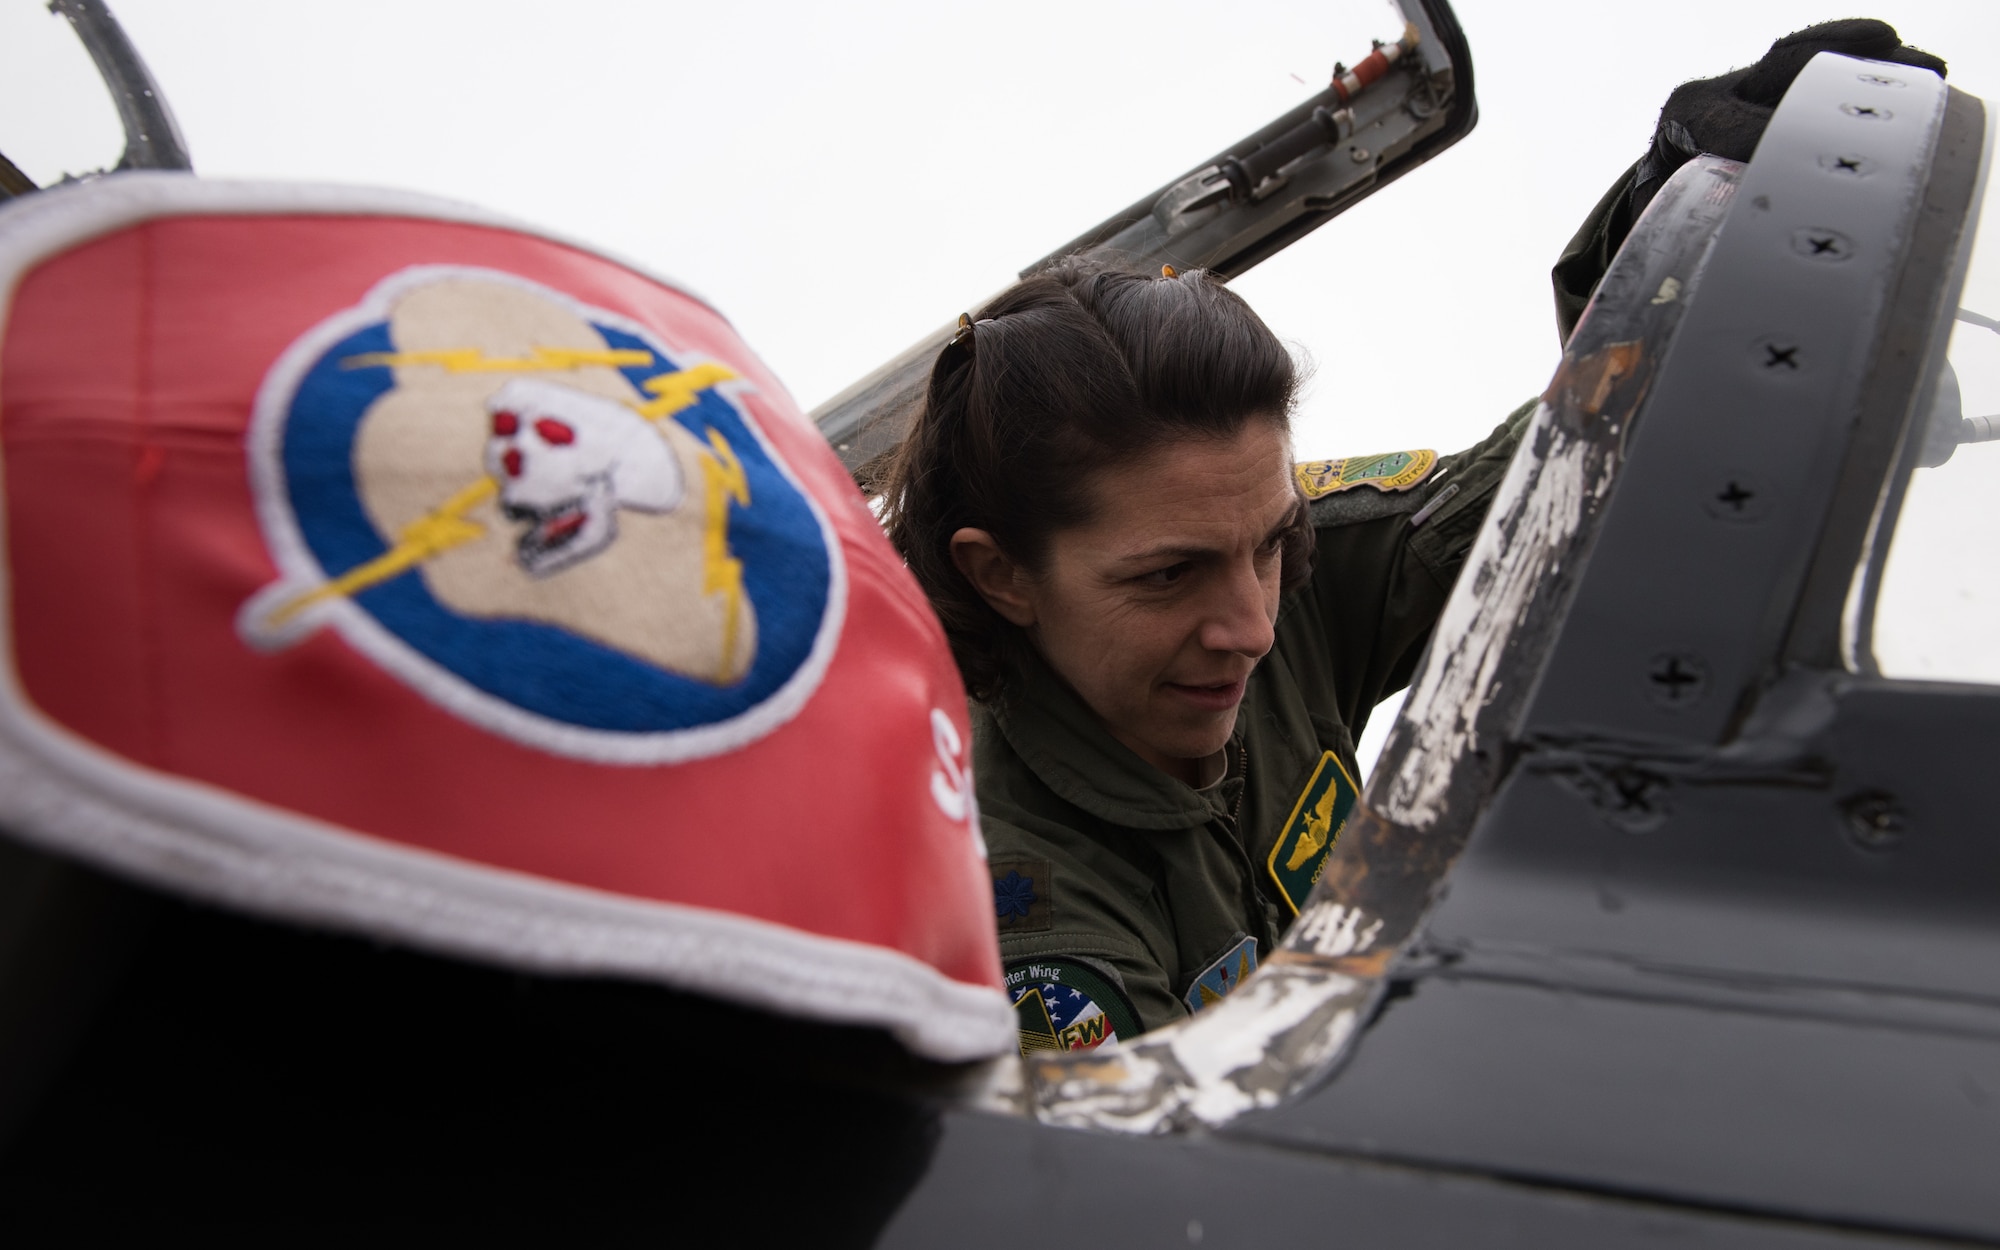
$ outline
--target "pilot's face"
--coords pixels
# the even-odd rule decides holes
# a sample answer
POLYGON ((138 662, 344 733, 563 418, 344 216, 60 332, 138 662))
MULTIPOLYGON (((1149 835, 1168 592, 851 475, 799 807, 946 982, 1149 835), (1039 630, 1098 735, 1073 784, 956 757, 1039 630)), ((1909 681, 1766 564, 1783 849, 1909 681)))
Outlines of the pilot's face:
POLYGON ((1160 769, 1196 785, 1210 779, 1208 762, 1227 742, 1249 674, 1271 647, 1279 602, 1282 539, 1303 503, 1293 482, 1288 432, 1280 421, 1253 420, 1229 440, 1181 439, 1098 475, 1095 482, 1096 517, 1088 524, 1056 532, 1044 573, 1025 588, 1034 614, 1029 634, 1056 671, 1068 681, 1120 741, 1160 769))

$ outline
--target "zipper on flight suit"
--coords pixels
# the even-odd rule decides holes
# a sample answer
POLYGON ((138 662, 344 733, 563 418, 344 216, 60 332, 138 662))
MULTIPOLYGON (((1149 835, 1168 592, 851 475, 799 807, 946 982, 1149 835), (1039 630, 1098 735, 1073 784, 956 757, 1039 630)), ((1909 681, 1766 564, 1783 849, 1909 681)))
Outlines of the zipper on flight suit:
POLYGON ((1246 919, 1263 918, 1259 939, 1259 960, 1265 958, 1285 927, 1274 911, 1274 901, 1265 897, 1255 865, 1241 836, 1240 811, 1249 788, 1250 757, 1247 735, 1238 744, 1238 760, 1241 786, 1226 816, 1215 817, 1225 841, 1232 847, 1245 884, 1244 899, 1246 919))

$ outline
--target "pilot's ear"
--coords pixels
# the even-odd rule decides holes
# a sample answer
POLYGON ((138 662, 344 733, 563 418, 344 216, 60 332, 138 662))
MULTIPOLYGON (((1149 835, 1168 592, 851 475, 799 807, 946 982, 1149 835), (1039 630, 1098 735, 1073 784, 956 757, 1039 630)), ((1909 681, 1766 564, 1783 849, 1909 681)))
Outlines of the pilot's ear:
POLYGON ((956 530, 950 541, 951 555, 957 567, 987 603, 1006 620, 1024 629, 1035 624, 1034 602, 1025 570, 1006 554, 986 530, 967 527, 956 530))

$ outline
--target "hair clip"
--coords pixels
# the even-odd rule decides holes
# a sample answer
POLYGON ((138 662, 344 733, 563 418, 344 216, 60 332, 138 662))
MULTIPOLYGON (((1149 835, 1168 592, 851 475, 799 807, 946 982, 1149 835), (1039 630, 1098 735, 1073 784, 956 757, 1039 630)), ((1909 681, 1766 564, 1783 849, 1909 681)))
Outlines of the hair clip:
POLYGON ((1178 277, 1178 272, 1171 264, 1163 264, 1161 268, 1161 277, 1165 279, 1174 279, 1178 277))
POLYGON ((947 343, 946 347, 955 347, 968 342, 973 338, 977 327, 993 324, 994 318, 982 318, 975 323, 968 314, 962 313, 957 321, 957 329, 947 343))

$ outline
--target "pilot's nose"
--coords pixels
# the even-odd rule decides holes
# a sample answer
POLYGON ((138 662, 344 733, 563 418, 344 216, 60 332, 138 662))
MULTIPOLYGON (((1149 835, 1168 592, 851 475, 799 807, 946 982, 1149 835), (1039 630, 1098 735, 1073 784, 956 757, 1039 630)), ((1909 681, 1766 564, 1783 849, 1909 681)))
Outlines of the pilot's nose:
POLYGON ((1275 581, 1268 586, 1255 564, 1246 562, 1218 580, 1216 590, 1200 633, 1200 642, 1208 650, 1240 653, 1253 658, 1262 658, 1274 645, 1274 624, 1277 598, 1275 581))

